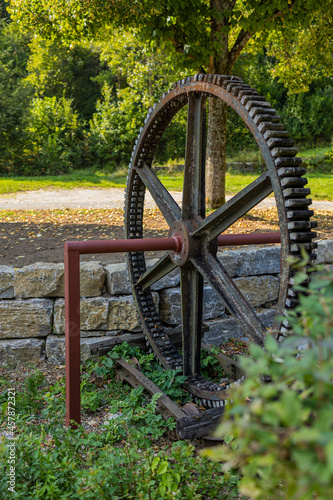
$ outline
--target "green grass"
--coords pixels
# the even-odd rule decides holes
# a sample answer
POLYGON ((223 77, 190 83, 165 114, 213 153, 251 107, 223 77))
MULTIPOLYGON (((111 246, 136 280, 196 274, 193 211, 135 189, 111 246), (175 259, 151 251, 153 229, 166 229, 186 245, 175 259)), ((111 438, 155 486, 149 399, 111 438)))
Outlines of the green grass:
POLYGON ((305 187, 309 187, 311 190, 311 198, 317 200, 322 200, 333 201, 333 174, 321 174, 307 173, 306 176, 308 179, 308 185, 305 187))
POLYGON ((331 146, 327 145, 323 146, 312 147, 312 148, 306 147, 302 147, 302 146, 298 147, 299 151, 299 156, 301 156, 303 160, 310 160, 321 159, 325 157, 325 154, 329 152, 332 148, 331 146))
MULTIPOLYGON (((126 188, 126 177, 127 173, 125 169, 121 169, 111 173, 103 171, 79 170, 68 174, 57 176, 33 177, 22 177, 4 178, 0 179, 0 194, 6 194, 15 193, 19 191, 26 191, 42 189, 61 189, 88 188, 126 188)), ((311 188, 312 199, 333 201, 333 176, 329 173, 324 173, 318 166, 318 172, 316 172, 316 166, 313 166, 313 162, 322 161, 330 147, 325 146, 309 149, 305 149, 300 152, 301 157, 309 162, 309 170, 306 175, 309 180, 308 186, 311 188)), ((227 194, 233 194, 238 192, 251 182, 255 180, 258 174, 252 173, 231 172, 227 174, 226 187, 227 194)), ((169 173, 163 173, 159 174, 160 180, 169 191, 182 191, 183 185, 183 178, 182 173, 172 171, 169 173)), ((250 151, 248 152, 247 161, 254 161, 255 159, 250 151)), ((241 161, 239 155, 237 161, 241 161)))
POLYGON ((0 194, 14 193, 20 191, 26 191, 42 189, 72 189, 77 187, 86 188, 90 188, 94 187, 101 188, 115 188, 113 187, 124 188, 126 185, 126 171, 122 170, 112 173, 107 173, 100 171, 79 170, 72 173, 56 176, 34 177, 22 177, 2 178, 0 181, 0 194))
MULTIPOLYGON (((70 498, 75 500, 100 498, 156 500, 198 500, 202 498, 222 499, 241 498, 238 494, 238 476, 222 472, 220 465, 198 455, 192 444, 183 441, 171 442, 166 431, 176 428, 173 419, 166 420, 155 410, 159 393, 148 402, 141 386, 134 389, 115 380, 114 359, 122 356, 129 360, 135 354, 144 372, 176 401, 182 398, 184 377, 171 370, 163 371, 151 354, 146 354, 123 343, 106 356, 94 361, 89 360, 82 366, 81 379, 82 420, 89 428, 80 427, 76 430, 67 430, 63 425, 65 410, 65 383, 64 370, 41 367, 43 371, 21 366, 18 370, 0 368, 0 403, 2 410, 2 430, 7 433, 9 388, 16 390, 15 411, 10 410, 9 416, 15 414, 15 456, 16 492, 12 498, 52 500, 70 498), (15 378, 18 372, 21 377, 15 378)), ((0 498, 9 498, 8 488, 9 450, 6 445, 13 442, 0 434, 0 472, 3 479, 0 483, 0 498)))

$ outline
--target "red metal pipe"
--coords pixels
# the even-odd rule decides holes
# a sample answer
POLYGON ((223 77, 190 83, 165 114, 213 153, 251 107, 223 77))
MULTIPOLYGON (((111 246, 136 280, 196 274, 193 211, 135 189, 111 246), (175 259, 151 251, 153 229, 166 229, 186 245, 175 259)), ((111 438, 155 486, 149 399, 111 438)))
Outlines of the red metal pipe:
POLYGON ((77 427, 69 422, 74 421, 78 426, 80 423, 80 254, 76 251, 70 251, 66 242, 65 245, 65 332, 65 348, 66 370, 66 426, 77 427))
POLYGON ((161 251, 159 250, 180 252, 182 247, 182 241, 180 236, 175 235, 169 238, 134 239, 108 240, 75 241, 67 242, 67 247, 69 252, 79 252, 80 254, 103 253, 120 253, 127 252, 150 251, 161 251))
POLYGON ((240 234, 232 234, 222 235, 218 236, 218 246, 229 246, 248 245, 259 244, 280 243, 281 239, 281 233, 262 233, 240 234))

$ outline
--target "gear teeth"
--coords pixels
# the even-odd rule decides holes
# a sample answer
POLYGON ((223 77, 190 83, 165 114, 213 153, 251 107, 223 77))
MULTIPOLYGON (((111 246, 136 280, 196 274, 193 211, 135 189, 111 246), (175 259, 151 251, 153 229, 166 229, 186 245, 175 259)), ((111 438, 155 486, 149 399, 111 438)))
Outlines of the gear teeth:
POLYGON ((258 128, 260 133, 263 134, 267 131, 273 131, 277 132, 281 131, 285 131, 285 128, 283 124, 281 123, 274 123, 270 121, 264 122, 266 121, 262 121, 259 125, 258 128))
POLYGON ((304 220, 309 219, 312 215, 313 217, 314 213, 313 210, 291 210, 287 211, 287 219, 290 220, 304 220))
POLYGON ((284 201, 284 204, 287 209, 289 208, 293 208, 300 209, 305 208, 310 205, 312 204, 312 199, 298 198, 292 198, 284 201))
POLYGON ((261 114, 259 113, 254 116, 253 120, 255 124, 255 125, 259 126, 260 124, 260 123, 269 121, 275 123, 279 123, 280 121, 280 119, 278 115, 270 114, 261 114))
POLYGON ((285 198, 292 198, 297 197, 302 198, 307 196, 310 195, 310 189, 308 188, 296 188, 292 187, 294 188, 288 188, 283 190, 284 199, 285 198))
POLYGON ((306 171, 303 167, 298 167, 300 166, 303 162, 301 158, 297 157, 286 156, 286 157, 281 156, 275 159, 275 163, 276 167, 280 169, 280 167, 286 167, 286 169, 284 170, 278 170, 278 175, 281 177, 292 175, 304 175, 306 171), (297 167, 301 168, 297 170, 297 167))
MULTIPOLYGON (((268 140, 267 143, 268 146, 272 151, 277 149, 284 148, 293 149, 294 143, 293 139, 279 138, 275 137, 268 140)), ((296 149, 296 155, 298 151, 296 149)))
POLYGON ((294 233, 290 233, 290 240, 293 241, 302 241, 306 242, 317 237, 317 233, 313 232, 296 232, 294 233))
POLYGON ((263 134, 264 138, 266 141, 273 140, 278 139, 276 138, 283 139, 288 139, 289 137, 289 133, 285 130, 283 124, 281 128, 277 130, 267 129, 263 134))
POLYGON ((283 177, 281 180, 281 184, 282 188, 298 187, 302 187, 308 183, 308 181, 306 178, 300 177, 283 177))
POLYGON ((250 117, 253 118, 262 115, 274 115, 276 114, 276 110, 268 107, 260 106, 262 107, 257 106, 252 108, 251 109, 249 112, 250 117))
POLYGON ((229 76, 222 76, 223 80, 222 87, 227 90, 228 85, 231 83, 243 83, 242 80, 237 77, 229 76))
MULTIPOLYGON (((186 77, 174 84, 172 94, 167 98, 167 93, 163 94, 160 104, 149 109, 145 123, 145 127, 141 128, 131 155, 125 206, 125 234, 127 238, 141 238, 143 233, 143 216, 145 187, 138 173, 140 167, 144 165, 151 166, 154 154, 160 139, 169 123, 179 110, 188 103, 188 92, 191 88, 191 82, 196 84, 195 91, 201 91, 204 96, 215 95, 212 86, 221 87, 228 93, 231 100, 239 106, 243 106, 243 111, 252 127, 256 126, 269 150, 275 166, 277 178, 280 182, 287 221, 288 237, 291 255, 300 256, 302 247, 307 250, 311 258, 315 258, 314 250, 318 245, 312 241, 317 235, 312 229, 318 224, 310 219, 314 211, 307 209, 312 202, 310 198, 305 198, 310 194, 310 190, 304 187, 308 180, 302 176, 306 173, 292 140, 276 112, 266 100, 237 77, 225 75, 198 74, 192 77, 186 77)), ((144 252, 133 252, 127 255, 130 278, 132 282, 133 292, 142 323, 149 352, 153 352, 162 366, 182 371, 182 359, 179 353, 165 332, 153 301, 150 289, 142 290, 134 285, 146 270, 144 252)), ((294 278, 290 271, 288 279, 284 313, 298 305, 298 292, 294 288, 294 278)), ((229 387, 221 387, 200 377, 193 378, 192 382, 198 390, 215 392, 224 391, 229 387)), ((209 408, 224 406, 225 400, 206 399, 193 396, 197 403, 209 408)), ((288 320, 284 316, 278 336, 279 341, 289 335, 290 331, 288 320)), ((303 286, 308 282, 308 278, 303 282, 303 286)), ((221 96, 226 94, 218 90, 221 96)))
POLYGON ((289 157, 295 157, 298 152, 299 151, 295 148, 291 147, 275 147, 271 150, 271 154, 273 158, 276 158, 280 156, 289 157))
MULTIPOLYGON (((264 98, 260 100, 255 98, 254 100, 248 100, 246 104, 245 105, 245 110, 246 108, 249 112, 250 111, 254 108, 257 109, 261 109, 266 108, 271 109, 271 106, 264 98)), ((250 117, 254 115, 250 113, 250 117)))

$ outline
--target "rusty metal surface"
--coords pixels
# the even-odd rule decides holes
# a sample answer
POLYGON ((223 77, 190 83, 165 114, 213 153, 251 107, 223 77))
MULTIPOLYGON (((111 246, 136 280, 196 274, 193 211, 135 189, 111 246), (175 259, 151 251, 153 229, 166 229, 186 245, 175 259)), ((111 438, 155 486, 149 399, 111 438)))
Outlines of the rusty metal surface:
POLYGON ((218 242, 218 246, 225 246, 252 245, 269 244, 280 243, 281 239, 281 234, 277 232, 275 233, 262 233, 240 234, 233 234, 221 235, 217 237, 218 242))
MULTIPOLYGON (((189 391, 207 407, 219 407, 225 404, 227 383, 219 385, 204 379, 200 374, 200 350, 202 331, 203 277, 207 280, 220 296, 231 314, 248 336, 262 346, 265 335, 265 330, 251 307, 215 256, 218 246, 281 242, 281 261, 280 290, 277 308, 277 317, 297 304, 297 292, 293 287, 293 277, 287 261, 289 255, 300 256, 302 248, 307 248, 313 259, 316 243, 312 242, 314 234, 311 230, 316 224, 309 220, 313 212, 307 208, 312 202, 306 198, 310 191, 303 187, 306 183, 300 158, 295 157, 297 151, 275 112, 265 100, 236 77, 216 75, 196 75, 177 82, 174 86, 149 113, 134 148, 129 171, 125 209, 125 224, 126 240, 110 241, 68 242, 65 247, 66 372, 67 424, 72 420, 80 422, 80 380, 79 279, 79 253, 126 252, 133 293, 146 339, 163 367, 184 371, 188 378, 187 385, 189 391), (221 207, 205 219, 205 101, 209 96, 222 99, 239 114, 252 133, 265 160, 267 171, 221 207), (172 119, 188 103, 188 117, 182 210, 151 169, 153 157, 160 137, 172 119), (150 286, 179 265, 181 274, 183 356, 171 341, 155 307, 150 286), (255 235, 219 235, 272 192, 275 196, 280 224, 280 233, 255 235), (169 238, 143 240, 143 206, 147 187, 170 227, 169 238), (147 271, 144 251, 163 250, 169 252, 147 271)), ((276 319, 275 325, 279 337, 288 335, 288 323, 286 319, 281 323, 276 319)))
POLYGON ((130 240, 126 239, 122 240, 101 240, 79 241, 66 242, 68 252, 78 252, 82 254, 113 253, 120 253, 138 251, 159 251, 161 250, 179 252, 181 249, 182 243, 181 238, 177 235, 167 238, 134 239, 130 240))
POLYGON ((65 286, 65 347, 66 369, 66 425, 69 426, 71 421, 75 422, 80 425, 80 324, 80 275, 79 270, 80 260, 80 256, 78 252, 69 252, 67 242, 64 246, 65 254, 65 266, 64 270, 65 286))
MULTIPOLYGON (((217 292, 246 335, 262 346, 265 335, 265 331, 252 308, 237 288, 215 257, 218 244, 226 246, 248 244, 257 244, 281 242, 281 262, 280 289, 277 307, 277 318, 274 325, 280 338, 288 334, 288 325, 285 319, 282 326, 278 317, 295 304, 295 292, 293 288, 292 274, 287 261, 289 255, 301 256, 301 247, 308 248, 314 257, 311 228, 316 226, 309 220, 313 212, 307 208, 311 201, 306 198, 310 191, 303 188, 307 181, 302 177, 306 171, 301 167, 302 160, 295 157, 297 151, 275 111, 265 99, 238 78, 220 75, 196 75, 178 82, 149 112, 133 150, 129 172, 125 208, 125 229, 127 238, 141 238, 144 224, 143 208, 145 189, 149 190, 170 227, 169 235, 187 233, 186 248, 181 258, 169 253, 147 271, 144 252, 129 253, 127 259, 133 293, 147 342, 164 368, 181 369, 193 378, 193 386, 202 387, 198 356, 201 334, 202 297, 200 280, 205 277, 217 292), (265 160, 267 171, 221 207, 206 218, 204 213, 205 129, 204 101, 209 97, 221 99, 236 111, 252 133, 265 160), (152 169, 153 156, 160 138, 175 114, 188 104, 188 115, 182 211, 164 188, 152 169), (150 286, 178 266, 181 271, 181 278, 183 326, 183 349, 187 353, 182 356, 169 339, 152 299, 150 286), (280 235, 219 235, 273 191, 279 216, 280 235)), ((214 384, 206 384, 205 393, 220 391, 214 384)))

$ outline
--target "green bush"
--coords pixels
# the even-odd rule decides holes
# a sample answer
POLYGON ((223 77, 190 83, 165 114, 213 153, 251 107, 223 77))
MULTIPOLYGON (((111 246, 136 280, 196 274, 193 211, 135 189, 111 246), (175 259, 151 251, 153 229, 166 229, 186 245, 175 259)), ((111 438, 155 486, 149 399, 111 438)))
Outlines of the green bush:
POLYGON ((284 123, 292 138, 298 141, 307 141, 312 142, 319 138, 330 141, 333 134, 333 123, 332 119, 333 109, 333 89, 330 85, 322 88, 315 88, 308 92, 296 94, 289 96, 285 105, 281 112, 284 123))
POLYGON ((224 469, 238 468, 242 476, 240 491, 252 498, 265 500, 283 498, 297 500, 327 500, 333 497, 333 344, 333 274, 324 273, 313 276, 308 289, 301 297, 300 304, 290 319, 294 334, 279 345, 271 336, 267 338, 264 350, 255 345, 251 346, 251 357, 242 359, 240 363, 248 375, 244 382, 230 391, 230 398, 234 401, 227 409, 225 422, 218 428, 218 435, 224 438, 227 445, 207 452, 214 458, 225 462, 224 469), (265 384, 262 374, 269 375, 271 381, 265 384))
MULTIPOLYGON (((81 382, 83 425, 74 431, 63 427, 65 408, 65 376, 55 381, 53 375, 50 379, 37 370, 33 371, 16 388, 15 427, 15 472, 16 478, 15 493, 8 492, 8 461, 9 451, 5 435, 0 437, 0 474, 3 479, 0 483, 0 498, 9 498, 54 500, 59 499, 94 499, 99 497, 107 499, 177 500, 224 499, 237 497, 237 477, 219 472, 219 465, 199 456, 191 444, 179 441, 173 443, 166 437, 166 431, 176 427, 173 419, 164 420, 156 411, 158 393, 149 401, 141 386, 135 389, 114 380, 113 360, 120 356, 131 357, 136 355, 144 372, 154 370, 152 356, 124 344, 114 349, 110 356, 88 361, 82 368, 81 382), (101 410, 93 414, 96 409, 101 410)), ((0 375, 0 401, 4 423, 8 406, 8 391, 13 383, 13 375, 3 371, 0 375)), ((167 391, 179 390, 181 375, 174 374, 173 388, 168 386, 169 379, 165 377, 167 391)), ((157 371, 157 378, 163 383, 161 371, 157 371)))
POLYGON ((25 84, 24 80, 27 74, 27 63, 30 51, 29 47, 30 37, 19 32, 18 27, 2 19, 0 22, 0 93, 1 97, 0 104, 0 175, 15 174, 17 166, 22 160, 23 152, 25 145, 24 122, 26 112, 30 105, 32 94, 31 86, 25 84))
POLYGON ((118 92, 119 98, 115 99, 109 86, 105 84, 102 90, 103 96, 103 100, 97 102, 96 111, 90 122, 89 140, 91 145, 91 149, 94 160, 97 164, 104 165, 110 163, 116 166, 123 164, 128 163, 134 143, 138 133, 139 128, 143 125, 145 116, 149 107, 142 102, 142 95, 135 92, 132 88, 128 87, 118 92))
POLYGON ((38 98, 34 98, 32 102, 27 120, 26 130, 27 140, 25 153, 26 161, 22 166, 22 173, 26 175, 53 175, 65 173, 73 170, 82 167, 84 154, 83 129, 78 119, 78 115, 72 108, 70 100, 63 97, 59 99, 55 97, 45 97, 44 99, 38 98))

